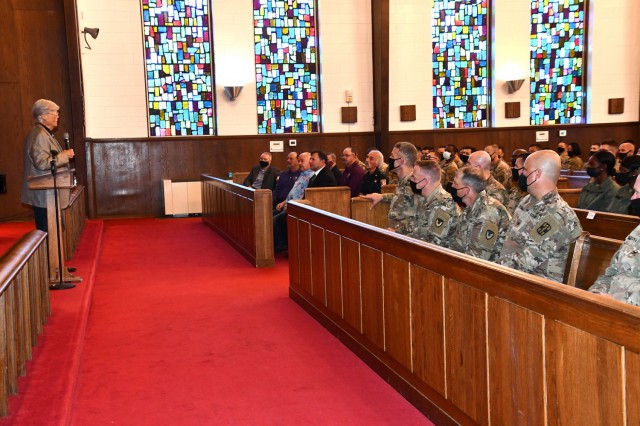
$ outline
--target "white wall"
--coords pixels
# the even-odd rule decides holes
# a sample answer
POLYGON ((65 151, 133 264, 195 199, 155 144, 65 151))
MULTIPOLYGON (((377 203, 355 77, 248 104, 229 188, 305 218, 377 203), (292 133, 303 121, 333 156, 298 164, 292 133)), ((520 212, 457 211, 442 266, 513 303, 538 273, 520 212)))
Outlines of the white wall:
MULTIPOLYGON (((77 0, 80 26, 100 27, 99 39, 90 41, 93 50, 83 49, 82 56, 87 124, 87 136, 93 138, 147 137, 146 88, 144 70, 144 47, 142 37, 141 9, 139 0, 113 0, 105 3, 92 0, 77 0)), ((318 11, 321 37, 320 56, 322 64, 321 93, 324 132, 373 131, 373 113, 371 25, 370 0, 319 0, 318 11), (351 125, 341 123, 341 106, 345 106, 343 92, 348 89, 353 91, 354 101, 351 105, 358 107, 358 122, 351 125)), ((257 135, 257 120, 253 33, 253 10, 251 1, 213 0, 213 36, 216 72, 217 120, 218 135, 257 135), (224 85, 244 85, 241 95, 232 103, 224 93, 224 85)))

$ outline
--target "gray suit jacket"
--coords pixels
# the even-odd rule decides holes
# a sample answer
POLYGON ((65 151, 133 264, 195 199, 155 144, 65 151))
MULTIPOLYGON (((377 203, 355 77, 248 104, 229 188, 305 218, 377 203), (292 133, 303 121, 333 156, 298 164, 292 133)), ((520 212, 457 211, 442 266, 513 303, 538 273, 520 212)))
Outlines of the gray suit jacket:
MULTIPOLYGON (((46 197, 46 190, 32 190, 28 189, 27 177, 51 174, 51 151, 54 150, 58 152, 57 161, 57 170, 61 172, 69 170, 69 159, 58 142, 43 125, 36 123, 24 141, 24 166, 23 181, 21 199, 21 203, 43 208, 47 208, 46 197)), ((59 197, 61 208, 65 208, 68 203, 70 189, 59 190, 59 197)))

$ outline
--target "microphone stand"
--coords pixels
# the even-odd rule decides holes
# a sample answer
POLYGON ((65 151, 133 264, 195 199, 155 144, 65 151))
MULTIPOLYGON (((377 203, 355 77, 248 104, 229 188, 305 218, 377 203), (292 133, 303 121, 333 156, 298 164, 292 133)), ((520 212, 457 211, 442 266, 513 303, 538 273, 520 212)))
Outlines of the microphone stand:
POLYGON ((52 150, 51 169, 53 180, 55 205, 56 213, 55 211, 56 219, 58 253, 58 267, 59 283, 50 285, 50 290, 61 290, 74 288, 76 284, 68 283, 63 281, 62 259, 61 236, 59 210, 58 192, 56 179, 57 169, 57 152, 53 151, 52 150))

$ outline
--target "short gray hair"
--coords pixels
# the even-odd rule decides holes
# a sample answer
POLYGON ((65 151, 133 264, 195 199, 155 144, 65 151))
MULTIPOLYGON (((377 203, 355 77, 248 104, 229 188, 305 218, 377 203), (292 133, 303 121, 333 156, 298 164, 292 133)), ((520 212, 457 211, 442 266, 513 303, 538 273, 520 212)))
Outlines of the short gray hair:
POLYGON ((416 147, 412 143, 408 142, 399 142, 394 145, 394 148, 398 150, 399 154, 403 157, 408 166, 413 167, 417 159, 417 151, 416 147))
POLYGON ((470 187, 473 192, 477 194, 485 190, 486 186, 486 181, 482 172, 478 168, 470 166, 465 166, 457 171, 456 174, 460 179, 464 185, 470 187))
POLYGON ((54 112, 60 109, 58 105, 52 101, 45 99, 39 99, 33 104, 32 109, 32 114, 34 121, 39 122, 41 116, 50 112, 54 112))

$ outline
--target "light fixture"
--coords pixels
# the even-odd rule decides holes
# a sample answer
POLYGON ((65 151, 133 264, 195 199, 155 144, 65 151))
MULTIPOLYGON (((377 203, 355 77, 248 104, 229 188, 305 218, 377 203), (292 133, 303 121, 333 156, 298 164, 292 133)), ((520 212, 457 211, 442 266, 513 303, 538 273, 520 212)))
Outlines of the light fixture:
POLYGON ((92 28, 84 27, 83 31, 82 32, 84 35, 84 39, 86 44, 86 48, 91 50, 91 47, 88 42, 86 37, 88 33, 93 39, 97 39, 99 32, 99 28, 92 28))
POLYGON ((518 80, 512 80, 506 81, 508 89, 508 93, 510 94, 515 92, 520 89, 523 83, 524 83, 524 79, 520 79, 518 80))
POLYGON ((225 86, 224 89, 225 92, 231 101, 233 101, 238 97, 241 92, 243 88, 242 86, 225 86))

